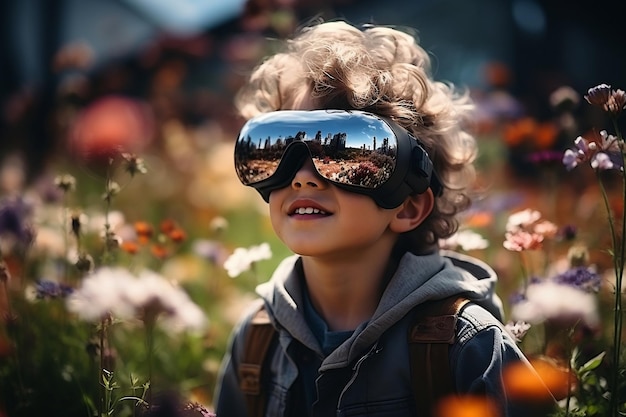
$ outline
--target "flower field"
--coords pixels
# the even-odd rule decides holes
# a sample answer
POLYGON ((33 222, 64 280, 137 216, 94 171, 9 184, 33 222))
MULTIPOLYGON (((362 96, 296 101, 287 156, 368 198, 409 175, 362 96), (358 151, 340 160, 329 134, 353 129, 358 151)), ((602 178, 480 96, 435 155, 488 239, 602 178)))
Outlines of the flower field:
MULTIPOLYGON (((149 88, 132 95, 127 88, 97 89, 125 81, 116 67, 97 80, 71 76, 61 85, 48 115, 55 144, 33 165, 29 152, 7 151, 0 159, 0 417, 35 416, 113 416, 158 415, 159 407, 173 406, 179 416, 211 416, 216 376, 232 328, 254 295, 254 290, 289 252, 272 233, 265 203, 253 189, 242 186, 234 171, 233 148, 241 122, 228 99, 241 81, 241 71, 234 70, 223 82, 228 90, 222 94, 203 91, 184 100, 185 59, 164 57, 150 69, 149 88)), ((540 120, 530 112, 510 111, 501 103, 515 103, 517 98, 499 89, 475 92, 478 114, 475 130, 480 149, 476 163, 479 172, 472 207, 460 216, 459 232, 441 243, 442 248, 463 252, 489 263, 499 275, 498 291, 507 314, 506 325, 559 401, 553 416, 616 416, 626 414, 626 333, 623 324, 626 194, 623 127, 626 94, 620 87, 601 84, 580 92, 564 85, 542 98, 552 113, 540 120)), ((258 59, 268 48, 257 39, 227 59, 232 68, 258 59)), ((513 371, 505 379, 512 395, 533 397, 533 386, 513 371)), ((16 97, 12 107, 16 113, 29 105, 28 97, 16 97)), ((64 64, 73 69, 83 55, 75 49, 64 64)), ((281 19, 277 30, 290 25, 281 19)), ((12 133, 19 138, 19 122, 12 133)))

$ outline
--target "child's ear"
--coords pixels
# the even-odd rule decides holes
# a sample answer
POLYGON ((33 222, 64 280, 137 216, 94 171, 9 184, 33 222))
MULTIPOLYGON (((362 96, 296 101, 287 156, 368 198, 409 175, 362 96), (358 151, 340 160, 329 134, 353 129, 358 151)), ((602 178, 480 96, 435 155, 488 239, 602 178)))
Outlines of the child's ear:
POLYGON ((434 206, 435 198, 431 190, 429 188, 427 191, 421 194, 412 195, 406 198, 402 205, 395 209, 396 212, 390 224, 390 229, 395 232, 402 233, 412 230, 419 226, 431 212, 434 206))

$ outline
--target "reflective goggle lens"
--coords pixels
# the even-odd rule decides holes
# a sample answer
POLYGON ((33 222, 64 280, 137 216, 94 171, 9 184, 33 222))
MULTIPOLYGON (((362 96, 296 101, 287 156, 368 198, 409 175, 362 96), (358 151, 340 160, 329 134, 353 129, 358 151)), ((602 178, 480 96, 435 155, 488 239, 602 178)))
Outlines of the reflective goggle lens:
POLYGON ((389 180, 396 166, 398 142, 393 131, 382 119, 368 113, 338 110, 319 110, 317 111, 278 111, 261 115, 250 120, 243 128, 236 143, 235 158, 237 173, 243 184, 252 186, 273 176, 279 168, 283 158, 288 158, 290 147, 306 145, 314 165, 320 175, 331 182, 353 186, 374 189, 379 187, 389 180))
POLYGON ((242 129, 235 147, 235 161, 236 171, 243 184, 254 187, 268 202, 271 191, 287 186, 307 158, 311 160, 320 176, 346 190, 371 196, 383 209, 397 207, 409 194, 422 193, 431 188, 435 195, 440 195, 443 189, 427 153, 416 138, 391 121, 370 113, 353 110, 317 110, 307 111, 283 110, 260 115, 248 121, 242 129))

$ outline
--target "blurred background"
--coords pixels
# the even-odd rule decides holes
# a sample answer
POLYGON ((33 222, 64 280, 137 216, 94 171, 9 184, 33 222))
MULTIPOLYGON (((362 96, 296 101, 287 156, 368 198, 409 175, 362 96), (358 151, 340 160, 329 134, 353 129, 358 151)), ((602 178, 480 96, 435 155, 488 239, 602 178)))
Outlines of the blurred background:
MULTIPOLYGON (((205 335, 173 339, 159 338, 153 386, 172 389, 210 407, 216 374, 231 328, 253 295, 254 286, 265 279, 288 252, 273 235, 264 204, 254 190, 242 186, 234 174, 232 158, 234 140, 242 123, 232 104, 233 96, 250 70, 274 48, 274 40, 285 38, 312 19, 344 19, 356 24, 382 24, 416 29, 421 45, 431 54, 434 78, 468 88, 477 102, 476 135, 479 142, 479 186, 489 190, 488 197, 477 199, 467 216, 465 227, 481 232, 490 242, 489 249, 467 250, 494 266, 500 277, 499 291, 508 310, 510 296, 520 287, 519 257, 502 248, 506 217, 513 211, 533 206, 562 228, 572 223, 591 248, 591 259, 601 267, 611 264, 605 250, 610 243, 598 222, 606 220, 598 207, 599 195, 584 175, 566 172, 560 160, 578 134, 596 131, 606 120, 581 98, 589 88, 602 83, 626 89, 626 55, 619 1, 574 2, 542 0, 4 0, 0 6, 0 203, 17 196, 30 205, 9 218, 9 209, 0 209, 0 235, 21 232, 21 220, 38 230, 31 253, 9 250, 0 238, 0 252, 13 275, 0 302, 0 312, 9 318, 0 330, 0 417, 6 415, 84 415, 85 405, 77 398, 97 397, 98 384, 91 361, 82 361, 91 332, 67 319, 63 304, 32 305, 23 295, 44 280, 60 283, 59 272, 67 267, 68 227, 64 215, 49 216, 51 207, 93 219, 105 212, 113 232, 127 239, 114 259, 115 264, 149 267, 182 286, 207 315, 211 324, 205 335), (223 268, 224 261, 237 247, 248 247, 268 241, 273 256, 232 280, 223 268), (134 151, 147 171, 127 182, 125 176, 111 172, 104 150, 119 146, 134 151), (57 176, 68 172, 76 179, 76 193, 59 197, 57 176), (102 195, 111 178, 124 182, 122 191, 104 205, 102 195), (84 383, 82 395, 76 391, 75 380, 84 383), (11 359, 20 356, 24 368, 11 359)), ((131 389, 130 371, 145 375, 144 347, 134 328, 114 330, 106 354, 124 378, 120 386, 131 389)), ((81 230, 81 249, 91 252, 97 264, 104 260, 101 229, 81 230)), ((550 255, 567 253, 567 247, 552 247, 550 255)), ((80 273, 73 272, 71 284, 79 283, 80 273)))
POLYGON ((553 0, 481 0, 470 2, 459 0, 417 0, 412 2, 363 0, 186 0, 182 1, 116 0, 23 0, 2 2, 0 13, 2 32, 0 54, 0 95, 2 106, 1 150, 3 155, 18 149, 25 154, 31 177, 44 168, 50 156, 63 149, 64 139, 55 122, 55 112, 77 108, 106 95, 121 94, 150 102, 156 106, 158 120, 178 119, 186 128, 213 122, 224 129, 233 128, 231 97, 245 74, 267 51, 263 44, 264 38, 288 36, 296 27, 315 17, 330 19, 342 18, 357 24, 374 23, 412 27, 417 30, 422 44, 433 55, 434 77, 463 85, 480 92, 502 87, 520 102, 523 111, 540 118, 550 117, 548 95, 560 86, 568 85, 580 92, 601 82, 619 87, 624 81, 626 61, 620 28, 621 17, 616 3, 608 0, 575 3, 553 0))

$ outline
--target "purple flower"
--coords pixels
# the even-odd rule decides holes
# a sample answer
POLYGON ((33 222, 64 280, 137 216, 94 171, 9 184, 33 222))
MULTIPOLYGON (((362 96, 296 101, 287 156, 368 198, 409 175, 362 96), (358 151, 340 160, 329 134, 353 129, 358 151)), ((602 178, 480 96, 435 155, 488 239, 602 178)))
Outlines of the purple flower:
POLYGON ((616 153, 620 153, 620 141, 617 136, 609 134, 605 129, 600 132, 600 139, 601 141, 600 146, 602 150, 611 152, 616 153))
POLYGON ((563 155, 562 162, 568 171, 573 169, 581 163, 589 161, 592 168, 598 170, 618 169, 623 170, 623 162, 620 149, 620 142, 616 136, 610 135, 605 130, 600 133, 601 143, 593 141, 589 142, 581 136, 578 136, 574 142, 575 149, 567 149, 563 155))
POLYGON ((588 89, 588 94, 583 97, 591 104, 600 107, 604 107, 608 101, 611 95, 611 86, 604 83, 588 89))
POLYGON ((27 222, 32 214, 32 206, 27 204, 22 198, 16 199, 6 199, 0 202, 0 236, 11 237, 15 239, 18 244, 24 247, 28 247, 34 240, 34 232, 32 228, 27 222))
POLYGON ((571 170, 576 167, 580 163, 589 160, 595 151, 597 146, 596 146, 595 142, 590 143, 580 135, 574 140, 575 150, 567 149, 564 153, 562 161, 565 166, 567 170, 571 170))
POLYGON ((568 149, 564 152, 564 153, 562 161, 565 167, 568 171, 574 169, 578 164, 579 163, 578 154, 573 151, 574 150, 568 149))
POLYGON ((48 280, 42 280, 37 283, 35 290, 37 299, 49 299, 64 298, 72 293, 74 289, 67 285, 48 280))
POLYGON ((601 279, 600 275, 590 268, 581 266, 572 268, 552 278, 555 283, 568 285, 588 292, 595 292, 599 290, 601 282, 601 279))
POLYGON ((526 299, 525 295, 521 292, 514 292, 510 295, 509 300, 510 304, 513 305, 520 303, 526 300, 526 299))
POLYGON ((562 153, 560 151, 546 150, 534 152, 527 156, 527 160, 531 163, 540 165, 543 164, 548 164, 556 162, 561 161, 562 157, 562 153))
POLYGON ((199 239, 193 242, 192 249, 195 254, 210 262, 215 265, 221 265, 227 259, 229 255, 226 249, 223 244, 218 241, 211 240, 205 239, 199 239))
POLYGON ((607 154, 603 152, 598 152, 592 159, 590 163, 592 168, 599 170, 609 170, 615 168, 615 166, 611 160, 611 158, 607 154))
POLYGON ((52 178, 44 177, 35 183, 35 188, 43 203, 48 204, 53 204, 61 202, 63 197, 63 192, 55 183, 52 178))
MULTIPOLYGON (((519 292, 514 292, 510 295, 509 300, 510 304, 513 305, 521 303, 527 300, 526 296, 525 291, 517 291, 519 292)), ((543 281, 541 278, 534 275, 528 278, 528 285, 537 284, 543 281)))
POLYGON ((619 89, 615 90, 611 89, 611 86, 606 84, 601 84, 588 90, 588 95, 585 95, 585 99, 592 105, 603 108, 606 111, 616 116, 622 112, 626 106, 626 92, 619 89))

